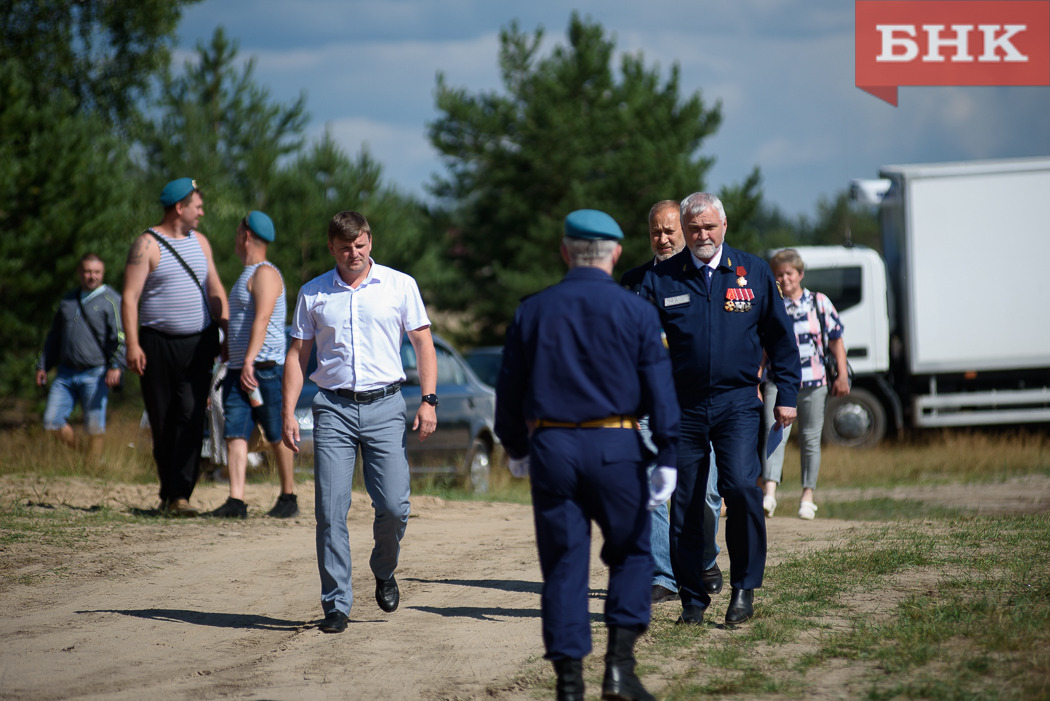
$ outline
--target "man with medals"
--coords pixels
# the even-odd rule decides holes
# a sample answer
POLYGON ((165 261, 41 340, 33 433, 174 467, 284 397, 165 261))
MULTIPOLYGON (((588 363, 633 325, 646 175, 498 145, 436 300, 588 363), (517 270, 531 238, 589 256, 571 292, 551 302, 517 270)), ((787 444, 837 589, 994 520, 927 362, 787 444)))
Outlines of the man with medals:
POLYGON ((703 584, 705 533, 703 514, 711 444, 718 457, 717 487, 727 506, 726 534, 732 594, 725 620, 728 625, 743 623, 754 615, 754 590, 762 585, 766 552, 766 536, 761 490, 755 485, 761 470, 759 455, 762 404, 757 394, 758 372, 765 349, 779 391, 775 411, 777 425, 786 426, 794 420, 800 365, 795 337, 770 268, 762 259, 723 244, 728 222, 721 201, 710 193, 694 193, 681 202, 680 213, 687 249, 656 266, 645 277, 639 293, 656 304, 670 350, 682 420, 678 461, 678 486, 671 502, 672 563, 683 606, 680 624, 701 624, 711 599, 703 584))

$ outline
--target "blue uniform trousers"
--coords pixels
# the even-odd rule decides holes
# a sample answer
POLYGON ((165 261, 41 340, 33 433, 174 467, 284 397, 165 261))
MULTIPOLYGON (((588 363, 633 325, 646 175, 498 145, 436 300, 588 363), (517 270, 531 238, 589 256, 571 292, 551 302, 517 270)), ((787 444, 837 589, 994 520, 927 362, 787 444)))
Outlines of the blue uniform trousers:
POLYGON ((702 586, 701 575, 704 569, 706 493, 711 444, 718 457, 718 492, 726 502, 727 512, 725 533, 730 562, 730 583, 734 588, 753 589, 761 587, 766 558, 766 534, 761 490, 755 485, 761 471, 758 449, 762 406, 756 395, 752 401, 740 401, 714 407, 705 402, 699 406, 682 409, 678 464, 678 484, 671 503, 671 523, 672 563, 683 606, 693 605, 707 607, 711 599, 702 586))
POLYGON ((542 428, 536 431, 530 441, 531 486, 539 556, 544 582, 542 597, 542 627, 547 659, 584 658, 591 650, 590 617, 588 609, 589 585, 590 524, 593 519, 601 529, 605 541, 600 556, 610 570, 605 606, 606 625, 644 631, 649 626, 653 562, 650 549, 650 516, 646 507, 649 493, 645 469, 649 458, 637 431, 621 429, 588 429, 542 428))

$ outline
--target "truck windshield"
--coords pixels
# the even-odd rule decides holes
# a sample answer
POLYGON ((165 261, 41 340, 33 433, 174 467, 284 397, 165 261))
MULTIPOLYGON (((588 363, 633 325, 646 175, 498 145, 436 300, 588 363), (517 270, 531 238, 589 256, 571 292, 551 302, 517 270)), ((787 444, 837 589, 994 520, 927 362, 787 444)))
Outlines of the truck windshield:
POLYGON ((815 292, 821 292, 831 300, 837 311, 841 312, 859 304, 862 298, 862 272, 860 266, 839 268, 806 268, 802 284, 805 288, 815 292))

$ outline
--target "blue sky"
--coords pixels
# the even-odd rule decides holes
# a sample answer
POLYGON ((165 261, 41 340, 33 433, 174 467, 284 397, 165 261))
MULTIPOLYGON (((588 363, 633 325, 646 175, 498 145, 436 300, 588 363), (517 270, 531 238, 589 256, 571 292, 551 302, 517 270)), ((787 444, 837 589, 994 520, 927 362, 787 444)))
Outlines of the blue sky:
POLYGON ((424 184, 443 167, 426 140, 425 124, 436 117, 433 95, 436 72, 443 71, 449 84, 474 91, 500 89, 497 59, 499 29, 516 18, 525 31, 544 26, 547 48, 563 41, 572 10, 588 15, 616 35, 619 51, 642 52, 648 65, 680 65, 683 94, 699 90, 708 104, 722 100, 724 125, 701 148, 718 159, 708 178, 709 190, 739 181, 757 164, 762 169, 766 199, 789 214, 812 213, 817 200, 845 187, 850 178, 876 177, 879 166, 888 164, 1050 155, 1050 87, 902 87, 897 109, 854 87, 853 0, 648 0, 644 2, 586 1, 569 4, 547 0, 528 2, 389 0, 350 1, 326 0, 207 0, 186 10, 180 26, 177 59, 184 59, 221 24, 240 42, 242 55, 256 58, 256 80, 269 86, 274 97, 285 102, 306 91, 312 136, 328 128, 349 153, 356 153, 364 141, 384 167, 386 178, 406 191, 425 194, 424 184))

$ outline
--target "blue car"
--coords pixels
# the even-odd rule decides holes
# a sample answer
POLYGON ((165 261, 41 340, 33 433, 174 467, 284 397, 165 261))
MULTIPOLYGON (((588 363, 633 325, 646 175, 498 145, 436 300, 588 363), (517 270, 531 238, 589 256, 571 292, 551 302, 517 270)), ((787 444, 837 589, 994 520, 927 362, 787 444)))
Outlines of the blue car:
MULTIPOLYGON (((448 342, 434 334, 434 342, 437 359, 437 393, 439 400, 437 411, 438 428, 424 443, 419 441, 418 432, 410 429, 421 399, 415 350, 406 337, 401 345, 401 357, 407 380, 401 390, 406 403, 406 417, 409 428, 407 443, 409 464, 413 474, 443 474, 454 475, 477 492, 487 492, 494 451, 498 442, 494 432, 495 391, 481 381, 448 342)), ((295 415, 300 427, 300 452, 313 453, 313 420, 311 406, 319 387, 308 377, 317 369, 315 348, 311 353, 304 385, 295 409, 295 415)))

